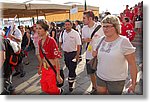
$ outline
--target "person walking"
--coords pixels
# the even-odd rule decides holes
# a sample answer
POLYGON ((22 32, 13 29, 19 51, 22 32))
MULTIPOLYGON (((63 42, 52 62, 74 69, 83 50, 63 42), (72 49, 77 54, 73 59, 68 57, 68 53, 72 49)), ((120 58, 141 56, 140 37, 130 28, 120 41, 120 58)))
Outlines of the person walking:
POLYGON ((38 65, 37 67, 38 69, 40 65, 39 65, 41 61, 41 59, 39 53, 39 48, 38 43, 40 39, 40 38, 37 32, 36 28, 36 24, 34 24, 33 27, 33 41, 35 49, 35 54, 38 60, 38 65))
POLYGON ((125 37, 120 35, 121 31, 119 18, 117 16, 111 15, 107 15, 102 21, 102 27, 104 31, 105 37, 103 41, 103 37, 98 41, 100 41, 102 40, 102 42, 98 50, 98 53, 97 51, 93 51, 93 56, 97 56, 98 60, 98 62, 96 74, 97 90, 97 94, 106 94, 117 95, 121 95, 125 84, 125 81, 128 76, 128 67, 131 77, 132 81, 128 91, 130 92, 134 92, 135 90, 136 81, 137 75, 137 69, 135 59, 135 47, 133 47, 128 38, 125 37))
POLYGON ((55 22, 51 22, 50 25, 50 32, 49 32, 51 37, 53 37, 57 43, 57 33, 56 26, 55 22))
POLYGON ((64 53, 64 60, 67 67, 69 71, 68 79, 69 87, 69 91, 71 92, 73 91, 73 87, 74 81, 76 77, 76 72, 75 72, 77 65, 77 63, 79 59, 80 50, 81 42, 80 34, 76 31, 73 29, 72 28, 72 22, 70 20, 66 20, 65 23, 65 28, 64 32, 60 34, 59 41, 59 47, 62 48, 62 49, 64 53))
MULTIPOLYGON (((19 52, 21 51, 22 35, 21 31, 17 28, 15 24, 14 23, 13 30, 13 34, 9 34, 8 37, 8 38, 12 39, 12 41, 16 42, 19 49, 18 53, 19 52)), ((22 63, 22 59, 21 62, 20 60, 15 68, 15 72, 16 71, 13 75, 14 76, 16 76, 20 74, 20 77, 24 77, 26 73, 24 70, 23 64, 22 63)))
POLYGON ((100 37, 104 35, 104 33, 101 27, 100 26, 102 25, 100 25, 94 21, 94 17, 95 17, 93 12, 91 11, 85 11, 83 14, 83 21, 84 25, 82 31, 82 42, 87 44, 86 47, 86 64, 87 74, 90 75, 91 80, 92 84, 92 89, 91 94, 93 94, 96 90, 96 81, 95 70, 92 69, 88 63, 89 60, 93 58, 92 53, 93 48, 94 50, 95 45, 100 37), (92 34, 93 33, 93 37, 91 39, 92 34), (92 32, 96 31, 95 33, 92 32), (98 27, 99 25, 99 29, 98 27), (97 31, 96 30, 97 28, 97 31))
POLYGON ((25 59, 27 60, 23 60, 23 62, 26 66, 27 65, 29 64, 29 60, 28 53, 30 48, 31 47, 29 46, 31 41, 30 38, 31 40, 30 35, 31 35, 30 32, 30 28, 28 28, 30 27, 26 28, 26 32, 23 25, 21 25, 20 28, 20 30, 22 34, 22 39, 21 48, 24 53, 25 53, 25 59))
POLYGON ((37 24, 36 26, 38 35, 39 35, 40 38, 41 36, 41 40, 39 40, 39 51, 41 59, 40 66, 38 70, 38 74, 41 75, 41 81, 40 79, 41 87, 42 91, 48 94, 53 95, 57 95, 62 93, 62 90, 57 87, 56 83, 58 80, 58 83, 62 83, 63 81, 60 75, 60 66, 59 59, 57 59, 61 57, 59 51, 58 52, 58 47, 56 42, 55 39, 49 36, 48 31, 49 26, 47 25, 45 21, 39 20, 38 22, 37 20, 37 24), (51 65, 49 63, 50 61, 51 65), (53 69, 52 67, 53 65, 53 69), (56 70, 56 74, 55 72, 56 70))

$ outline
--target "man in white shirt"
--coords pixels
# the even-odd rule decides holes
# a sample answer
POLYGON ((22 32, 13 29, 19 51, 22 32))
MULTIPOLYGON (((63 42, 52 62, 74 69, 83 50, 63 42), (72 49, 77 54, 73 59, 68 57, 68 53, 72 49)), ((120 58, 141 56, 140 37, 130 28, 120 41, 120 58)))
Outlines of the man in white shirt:
POLYGON ((21 50, 22 36, 22 35, 21 31, 17 28, 15 24, 14 25, 12 29, 14 30, 12 30, 12 34, 9 34, 8 37, 9 38, 13 41, 17 43, 17 45, 19 48, 19 50, 21 50))
POLYGON ((92 85, 92 89, 91 94, 93 94, 96 90, 96 81, 95 70, 92 70, 89 64, 88 63, 89 60, 93 58, 92 53, 92 51, 96 48, 95 44, 96 45, 100 37, 101 37, 105 34, 104 33, 102 28, 98 28, 100 29, 95 33, 93 37, 91 39, 91 36, 93 32, 97 27, 99 24, 94 21, 94 17, 95 17, 93 12, 91 11, 85 11, 83 14, 83 22, 85 26, 83 27, 82 32, 82 39, 83 43, 86 43, 87 44, 86 51, 86 62, 87 74, 89 74, 91 79, 92 85))
POLYGON ((69 91, 71 91, 72 93, 73 89, 73 84, 76 77, 76 73, 75 71, 77 66, 77 62, 79 58, 80 48, 81 43, 81 39, 79 33, 76 31, 72 29, 72 22, 70 20, 66 20, 65 23, 65 30, 60 34, 59 41, 59 47, 61 47, 64 52, 64 60, 67 67, 69 71, 68 79, 69 85, 69 91))
MULTIPOLYGON (((22 35, 21 31, 17 28, 15 24, 14 24, 13 28, 13 32, 11 35, 10 33, 8 37, 12 40, 12 41, 17 43, 17 48, 18 46, 19 50, 21 50, 22 36, 22 35)), ((25 75, 25 73, 22 61, 19 63, 18 64, 15 69, 17 71, 12 75, 15 76, 16 76, 20 74, 20 77, 24 77, 25 75)))

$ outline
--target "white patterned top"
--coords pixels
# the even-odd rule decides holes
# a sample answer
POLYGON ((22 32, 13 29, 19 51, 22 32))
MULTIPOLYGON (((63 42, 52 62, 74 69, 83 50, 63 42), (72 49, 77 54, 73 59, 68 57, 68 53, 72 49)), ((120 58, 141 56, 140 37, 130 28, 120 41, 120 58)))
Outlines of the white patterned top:
POLYGON ((109 81, 114 81, 125 80, 128 75, 128 65, 127 61, 125 57, 125 55, 131 54, 131 53, 135 52, 135 47, 133 47, 129 40, 126 37, 122 36, 121 36, 116 39, 117 40, 110 42, 106 42, 104 39, 98 51, 98 61, 97 72, 96 72, 98 77, 104 80, 109 81))

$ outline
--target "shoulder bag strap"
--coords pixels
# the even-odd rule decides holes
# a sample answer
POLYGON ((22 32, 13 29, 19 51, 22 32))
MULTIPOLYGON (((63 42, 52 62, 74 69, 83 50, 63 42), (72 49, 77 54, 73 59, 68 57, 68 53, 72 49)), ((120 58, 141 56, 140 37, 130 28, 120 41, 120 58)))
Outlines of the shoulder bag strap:
POLYGON ((101 40, 96 48, 96 50, 97 52, 102 42, 105 38, 105 35, 101 40))
MULTIPOLYGON (((101 25, 98 25, 94 30, 91 35, 91 40, 92 38, 97 31, 101 28, 101 25)), ((87 51, 88 46, 90 42, 88 42, 86 48, 87 51)))
POLYGON ((57 73, 54 67, 51 63, 46 56, 45 52, 44 54, 44 49, 42 47, 42 40, 40 43, 40 49, 43 55, 48 63, 51 67, 55 74, 57 74, 57 73))
POLYGON ((61 35, 62 45, 63 43, 63 34, 65 29, 63 29, 62 33, 61 31, 61 35))

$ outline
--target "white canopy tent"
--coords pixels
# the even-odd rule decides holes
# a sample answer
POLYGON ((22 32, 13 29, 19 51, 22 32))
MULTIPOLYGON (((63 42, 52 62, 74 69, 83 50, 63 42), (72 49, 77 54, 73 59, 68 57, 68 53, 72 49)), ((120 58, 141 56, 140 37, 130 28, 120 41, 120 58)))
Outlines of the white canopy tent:
MULTIPOLYGON (((16 15, 18 15, 19 18, 26 17, 41 16, 45 16, 51 14, 57 14, 66 13, 66 12, 70 13, 70 9, 72 8, 72 5, 57 4, 53 4, 49 2, 50 3, 34 3, 36 2, 32 3, 20 3, 8 2, 0 1, 0 2, 2 6, 0 6, 0 11, 1 9, 3 13, 2 16, 4 18, 12 18, 16 15)), ((91 10, 96 10, 100 9, 98 7, 88 6, 87 7, 91 10)), ((77 7, 81 9, 81 8, 84 9, 84 5, 76 5, 77 7)))

